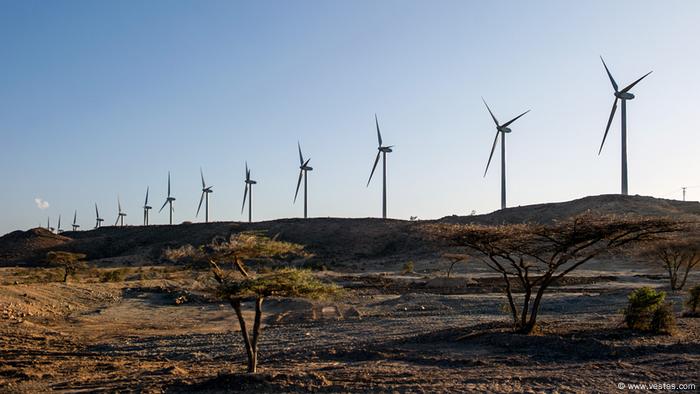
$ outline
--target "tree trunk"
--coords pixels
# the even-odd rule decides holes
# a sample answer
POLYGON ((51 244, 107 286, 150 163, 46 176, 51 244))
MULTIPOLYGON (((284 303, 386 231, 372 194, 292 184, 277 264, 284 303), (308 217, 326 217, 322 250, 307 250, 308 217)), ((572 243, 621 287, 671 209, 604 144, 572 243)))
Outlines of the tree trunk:
POLYGON ((520 327, 524 327, 526 325, 530 300, 531 296, 532 288, 526 285, 525 290, 525 294, 523 302, 521 318, 520 327))
POLYGON ((550 284, 549 279, 545 279, 541 284, 537 292, 531 309, 529 318, 526 325, 521 328, 520 332, 524 334, 529 334, 533 331, 536 326, 536 321, 541 300, 546 288, 550 284))
POLYGON ((506 273, 502 273, 504 278, 506 286, 506 293, 509 303, 510 308, 513 316, 514 322, 515 327, 518 328, 519 322, 517 309, 512 295, 512 291, 509 279, 506 273))
POLYGON ((261 297, 256 299, 255 316, 253 330, 252 348, 254 356, 254 370, 257 366, 258 342, 261 330, 262 304, 265 298, 261 297))
POLYGON ((242 313, 241 307, 241 303, 240 299, 234 299, 230 301, 232 306, 236 312, 238 318, 242 336, 243 336, 244 344, 248 361, 247 373, 255 373, 257 365, 256 354, 253 348, 247 329, 246 323, 242 313))
POLYGON ((64 275, 63 282, 66 283, 67 283, 68 275, 69 275, 69 271, 66 267, 66 269, 64 269, 64 275))

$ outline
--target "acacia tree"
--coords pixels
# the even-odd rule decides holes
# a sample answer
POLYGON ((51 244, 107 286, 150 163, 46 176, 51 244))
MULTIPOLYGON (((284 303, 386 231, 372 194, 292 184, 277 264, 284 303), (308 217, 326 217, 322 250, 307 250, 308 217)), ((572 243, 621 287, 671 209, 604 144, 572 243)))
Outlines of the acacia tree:
POLYGON ((649 217, 636 217, 598 216, 591 214, 585 214, 550 224, 514 224, 494 226, 474 225, 428 225, 428 233, 447 241, 452 246, 465 247, 488 266, 503 277, 509 307, 516 331, 528 334, 534 330, 543 296, 551 285, 592 259, 606 253, 616 252, 632 244, 653 241, 664 235, 682 230, 683 224, 669 218, 649 217), (518 289, 524 294, 519 304, 513 295, 518 289))
POLYGON ((643 256, 648 259, 662 264, 669 278, 670 286, 673 291, 680 290, 685 286, 689 273, 697 267, 700 267, 700 239, 697 235, 698 230, 696 226, 694 235, 686 234, 677 234, 665 238, 656 242, 646 245, 640 249, 643 256))
POLYGON ((63 283, 67 282, 68 276, 73 275, 79 270, 84 268, 88 265, 83 261, 86 258, 85 254, 60 251, 49 251, 46 259, 50 264, 58 266, 64 270, 63 283))
POLYGON ((286 259, 296 256, 306 256, 302 246, 250 234, 239 234, 231 237, 228 241, 215 243, 200 249, 208 259, 217 284, 215 291, 221 298, 227 300, 236 312, 247 357, 247 371, 254 374, 257 370, 258 342, 261 334, 262 306, 266 297, 274 296, 281 297, 299 297, 313 299, 322 298, 339 293, 339 289, 336 285, 324 283, 315 278, 310 271, 288 268, 281 269, 264 274, 256 275, 249 272, 244 265, 245 261, 265 259, 286 259), (255 313, 251 334, 242 312, 242 301, 255 300, 255 313), (234 270, 227 270, 220 268, 224 263, 231 264, 234 270))

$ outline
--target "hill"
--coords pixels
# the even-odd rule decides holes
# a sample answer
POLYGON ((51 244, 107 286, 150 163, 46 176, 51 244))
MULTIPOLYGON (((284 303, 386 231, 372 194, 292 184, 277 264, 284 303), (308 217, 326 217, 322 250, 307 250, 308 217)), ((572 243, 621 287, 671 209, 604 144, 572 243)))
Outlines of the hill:
POLYGON ((91 260, 125 257, 132 263, 136 260, 155 262, 159 260, 163 250, 188 244, 195 245, 206 243, 216 236, 226 236, 243 231, 258 231, 269 236, 277 236, 283 240, 303 244, 322 261, 328 263, 364 260, 387 259, 397 261, 434 255, 436 247, 420 236, 416 227, 424 223, 462 223, 495 224, 531 222, 546 223, 588 212, 604 214, 628 214, 681 217, 690 215, 700 217, 700 203, 669 200, 638 196, 602 195, 588 197, 566 202, 541 204, 509 208, 484 215, 464 216, 451 216, 432 221, 411 221, 397 220, 333 218, 285 219, 252 223, 226 222, 148 226, 104 227, 90 231, 66 232, 61 235, 53 234, 44 229, 33 229, 25 232, 15 231, 0 238, 0 265, 7 265, 19 261, 29 262, 39 260, 48 250, 57 249, 86 253, 91 260))

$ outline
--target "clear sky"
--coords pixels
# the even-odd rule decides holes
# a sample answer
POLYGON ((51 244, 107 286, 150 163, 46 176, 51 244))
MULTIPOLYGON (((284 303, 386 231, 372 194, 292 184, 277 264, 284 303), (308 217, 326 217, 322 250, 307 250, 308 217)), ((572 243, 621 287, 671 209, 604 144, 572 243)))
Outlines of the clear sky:
MULTIPOLYGON (((385 142, 396 146, 388 159, 389 217, 436 218, 452 214, 487 213, 500 207, 500 157, 497 151, 487 177, 482 177, 495 129, 480 97, 485 96, 499 120, 505 121, 527 109, 533 110, 515 123, 507 141, 509 206, 565 200, 620 191, 620 129, 618 113, 601 156, 596 155, 614 96, 598 55, 603 55, 619 84, 624 86, 652 69, 654 73, 632 90, 638 98, 628 103, 629 193, 681 199, 680 186, 700 186, 700 132, 696 117, 700 108, 700 1, 267 1, 2 1, 0 12, 0 233, 34 227, 62 214, 66 229, 76 208, 81 226, 93 227, 95 201, 109 225, 115 221, 119 193, 130 224, 139 224, 146 186, 151 186, 152 223, 166 223, 168 213, 156 211, 165 199, 167 170, 172 172, 176 222, 194 219, 200 193, 199 166, 214 189, 211 200, 213 220, 240 220, 245 159, 255 180, 254 220, 302 216, 302 203, 292 204, 298 171, 297 140, 315 168, 309 175, 309 216, 367 217, 381 215, 381 176, 365 187, 377 149, 373 115, 377 112, 385 142), (42 210, 34 199, 46 200, 42 210)), ((688 199, 698 200, 700 188, 688 189, 688 199)))

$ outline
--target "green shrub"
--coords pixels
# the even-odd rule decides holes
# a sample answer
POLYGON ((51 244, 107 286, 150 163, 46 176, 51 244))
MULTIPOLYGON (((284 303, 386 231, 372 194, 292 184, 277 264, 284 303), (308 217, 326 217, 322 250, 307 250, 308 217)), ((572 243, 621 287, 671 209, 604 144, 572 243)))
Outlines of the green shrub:
POLYGON ((127 271, 126 269, 117 269, 104 272, 100 275, 100 281, 104 283, 109 282, 121 282, 125 279, 127 271))
POLYGON ((651 329, 651 324, 655 311, 662 306, 665 299, 666 293, 662 291, 658 292, 649 287, 642 287, 632 292, 628 297, 628 305, 624 313, 625 322, 628 328, 635 330, 648 331, 651 329))
POLYGON ((663 334, 672 335, 676 329, 676 322, 674 312, 672 306, 669 304, 661 304, 654 312, 650 324, 650 331, 657 334, 663 334))
POLYGON ((408 261, 408 262, 404 264, 402 271, 403 274, 407 274, 415 272, 414 271, 414 262, 412 261, 408 261))
POLYGON ((700 285, 697 285, 689 290, 689 296, 685 303, 685 304, 688 309, 688 311, 683 315, 688 316, 696 316, 700 315, 700 285))

